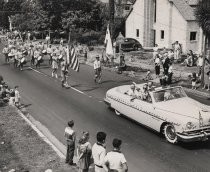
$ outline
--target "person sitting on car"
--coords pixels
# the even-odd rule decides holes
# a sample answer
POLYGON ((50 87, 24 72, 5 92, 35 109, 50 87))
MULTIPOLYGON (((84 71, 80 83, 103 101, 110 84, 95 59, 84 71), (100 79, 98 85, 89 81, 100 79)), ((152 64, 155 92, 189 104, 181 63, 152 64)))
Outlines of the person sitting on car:
POLYGON ((135 87, 136 89, 135 84, 132 83, 129 90, 126 92, 124 93, 132 97, 135 97, 135 93, 136 95, 135 91, 135 87))
POLYGON ((166 90, 166 92, 164 94, 164 101, 171 100, 175 97, 174 96, 171 90, 166 90))

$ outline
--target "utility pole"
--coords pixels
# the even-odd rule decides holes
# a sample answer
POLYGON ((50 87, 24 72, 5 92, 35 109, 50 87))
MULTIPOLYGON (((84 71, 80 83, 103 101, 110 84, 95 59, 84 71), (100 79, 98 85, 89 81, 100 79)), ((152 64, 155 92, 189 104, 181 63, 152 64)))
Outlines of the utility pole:
POLYGON ((115 0, 109 0, 109 13, 110 27, 110 31, 112 36, 113 36, 114 26, 114 21, 115 7, 115 0))

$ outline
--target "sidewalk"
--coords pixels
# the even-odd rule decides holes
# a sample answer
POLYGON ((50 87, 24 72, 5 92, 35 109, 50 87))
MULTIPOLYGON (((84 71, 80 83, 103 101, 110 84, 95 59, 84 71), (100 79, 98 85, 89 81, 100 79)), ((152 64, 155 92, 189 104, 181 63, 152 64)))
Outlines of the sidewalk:
POLYGON ((65 164, 64 160, 60 158, 48 144, 42 140, 32 128, 23 120, 14 107, 8 106, 4 106, 6 107, 1 107, 0 112, 0 119, 1 117, 0 126, 0 156, 0 172, 7 172, 11 170, 14 172, 44 172, 45 170, 50 169, 54 172, 76 172, 77 170, 72 168, 65 164))

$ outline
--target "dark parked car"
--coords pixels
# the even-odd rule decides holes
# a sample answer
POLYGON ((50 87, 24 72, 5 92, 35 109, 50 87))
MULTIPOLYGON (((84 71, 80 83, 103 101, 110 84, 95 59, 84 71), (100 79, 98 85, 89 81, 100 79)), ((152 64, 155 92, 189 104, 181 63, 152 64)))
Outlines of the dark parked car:
POLYGON ((121 43, 121 49, 124 51, 137 51, 141 49, 142 49, 142 45, 135 39, 131 38, 124 38, 123 43, 121 43))

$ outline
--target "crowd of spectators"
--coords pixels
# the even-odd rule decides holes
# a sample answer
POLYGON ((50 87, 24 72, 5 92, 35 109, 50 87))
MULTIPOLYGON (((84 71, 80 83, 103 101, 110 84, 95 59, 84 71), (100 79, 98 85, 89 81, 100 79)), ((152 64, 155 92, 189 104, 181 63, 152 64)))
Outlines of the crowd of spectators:
POLYGON ((9 87, 7 83, 6 83, 1 75, 0 76, 0 107, 5 105, 8 104, 17 106, 19 108, 21 106, 20 99, 20 94, 18 88, 18 86, 16 86, 13 88, 9 87))

